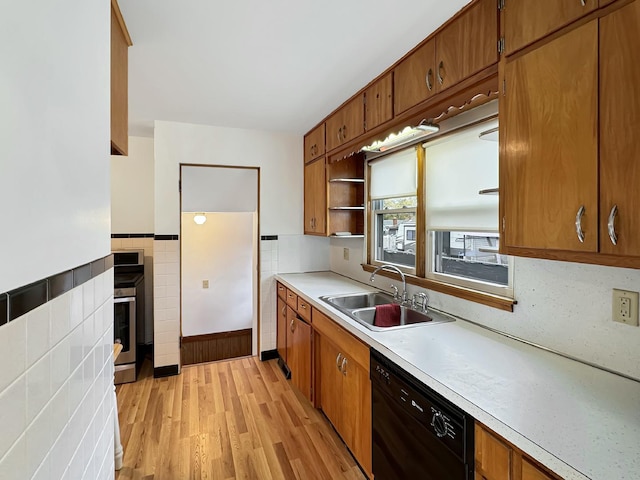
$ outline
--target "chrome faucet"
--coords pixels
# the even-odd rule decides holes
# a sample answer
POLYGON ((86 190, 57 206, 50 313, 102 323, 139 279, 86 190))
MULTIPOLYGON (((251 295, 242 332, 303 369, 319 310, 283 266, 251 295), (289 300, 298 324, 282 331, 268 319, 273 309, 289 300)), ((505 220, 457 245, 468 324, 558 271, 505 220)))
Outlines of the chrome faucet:
POLYGON ((407 290, 406 287, 406 281, 405 274, 397 267, 393 265, 381 265, 375 269, 372 273, 370 277, 370 282, 374 282, 375 275, 381 270, 390 270, 395 272, 399 274, 403 283, 402 304, 405 305, 409 303, 407 290))
POLYGON ((417 311, 419 307, 425 314, 427 311, 429 299, 426 293, 421 292, 413 295, 411 303, 411 308, 417 311))

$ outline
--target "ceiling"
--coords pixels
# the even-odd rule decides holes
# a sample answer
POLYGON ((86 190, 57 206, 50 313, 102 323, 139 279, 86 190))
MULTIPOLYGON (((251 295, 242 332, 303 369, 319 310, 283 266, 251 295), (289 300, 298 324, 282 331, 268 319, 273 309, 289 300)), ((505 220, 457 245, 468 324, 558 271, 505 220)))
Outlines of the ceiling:
POLYGON ((118 0, 133 43, 129 51, 129 111, 131 135, 152 136, 154 120, 162 120, 303 134, 407 52, 466 4, 467 0, 279 0, 118 0))

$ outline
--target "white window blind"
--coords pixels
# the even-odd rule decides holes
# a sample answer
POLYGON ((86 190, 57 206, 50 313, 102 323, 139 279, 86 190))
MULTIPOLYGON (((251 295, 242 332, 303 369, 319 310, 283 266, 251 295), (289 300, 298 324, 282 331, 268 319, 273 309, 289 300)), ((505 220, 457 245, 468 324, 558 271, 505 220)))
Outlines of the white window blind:
POLYGON ((409 148, 373 161, 369 163, 371 170, 370 193, 372 199, 393 198, 412 196, 416 195, 417 189, 417 160, 416 147, 409 148))
POLYGON ((498 141, 479 139, 479 133, 497 127, 497 120, 471 127, 460 133, 424 144, 426 156, 426 213, 428 230, 453 230, 498 231, 498 195, 479 195, 480 190, 498 187, 498 141))

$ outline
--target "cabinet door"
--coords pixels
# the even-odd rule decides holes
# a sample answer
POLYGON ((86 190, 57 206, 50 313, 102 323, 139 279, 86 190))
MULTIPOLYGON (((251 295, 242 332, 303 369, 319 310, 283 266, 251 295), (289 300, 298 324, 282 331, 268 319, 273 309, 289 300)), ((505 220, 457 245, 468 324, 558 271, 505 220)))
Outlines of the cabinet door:
POLYGON ((350 357, 346 355, 346 359, 341 362, 343 379, 342 394, 342 403, 341 407, 344 413, 340 432, 345 442, 366 472, 372 472, 372 460, 371 456, 372 444, 371 433, 372 429, 371 418, 372 411, 371 400, 371 383, 368 372, 350 357))
POLYGON ((463 71, 464 78, 469 77, 493 64, 499 62, 497 44, 499 34, 498 25, 499 12, 495 0, 481 0, 465 14, 462 21, 465 34, 463 48, 461 48, 463 71))
POLYGON ((311 337, 312 333, 310 325, 309 325, 297 317, 292 320, 288 335, 291 334, 291 350, 293 359, 288 363, 291 373, 291 379, 292 383, 307 399, 311 401, 311 337))
POLYGON ((323 123, 307 134, 304 138, 304 160, 306 163, 325 154, 325 124, 323 123))
POLYGON ((436 93, 435 52, 435 41, 433 38, 419 48, 397 66, 394 70, 394 110, 396 115, 403 112, 429 98, 436 93))
POLYGON ((322 235, 326 234, 326 187, 325 160, 324 157, 304 166, 304 234, 318 234, 322 235))
POLYGON ((505 93, 501 98, 500 166, 501 174, 500 197, 503 213, 504 244, 507 248, 513 246, 543 249, 552 249, 595 252, 597 248, 598 190, 597 110, 598 82, 598 27, 595 20, 505 65, 505 93), (577 234, 576 217, 582 206, 585 210, 580 220, 585 242, 580 242, 577 234))
POLYGON ((481 0, 442 30, 436 37, 436 83, 437 91, 442 91, 498 61, 497 45, 498 33, 498 16, 497 3, 493 0, 481 0))
POLYGON ((327 150, 331 150, 355 138, 364 133, 364 99, 363 95, 358 95, 330 117, 326 122, 326 146, 327 150))
POLYGON ((509 54, 567 25, 597 8, 599 0, 584 0, 584 6, 582 0, 506 0, 504 12, 504 22, 505 44, 506 53, 509 54))
POLYGON ((392 105, 392 74, 388 73, 365 91, 365 119, 366 129, 370 130, 383 123, 391 119, 393 114, 392 105))
POLYGON ((118 155, 127 155, 128 149, 128 44, 125 36, 112 5, 111 10, 111 117, 111 153, 118 155))
POLYGON ((280 356, 286 363, 288 358, 286 356, 287 352, 287 307, 285 301, 279 297, 277 299, 277 349, 280 356))
POLYGON ((320 364, 317 371, 320 377, 320 407, 324 413, 338 431, 340 431, 341 421, 340 413, 343 408, 342 402, 343 398, 342 387, 342 375, 339 369, 341 358, 338 348, 325 336, 320 336, 320 364))
POLYGON ((522 460, 522 480, 554 480, 555 477, 550 476, 545 472, 541 470, 531 463, 524 457, 522 460))
POLYGON ((636 136, 640 130, 640 69, 638 65, 637 47, 640 43, 640 2, 636 1, 600 19, 600 244, 600 252, 631 256, 640 256, 640 222, 637 217, 640 210, 640 144, 636 136), (613 244, 608 231, 608 220, 614 206, 618 207, 614 223, 617 245, 613 244))
POLYGON ((510 480, 512 467, 512 449, 504 443, 478 425, 475 425, 475 444, 476 480, 510 480))
POLYGON ((287 312, 286 317, 286 361, 289 368, 291 371, 295 367, 296 357, 295 359, 294 345, 293 328, 295 324, 296 317, 296 313, 291 307, 287 306, 286 309, 287 312))

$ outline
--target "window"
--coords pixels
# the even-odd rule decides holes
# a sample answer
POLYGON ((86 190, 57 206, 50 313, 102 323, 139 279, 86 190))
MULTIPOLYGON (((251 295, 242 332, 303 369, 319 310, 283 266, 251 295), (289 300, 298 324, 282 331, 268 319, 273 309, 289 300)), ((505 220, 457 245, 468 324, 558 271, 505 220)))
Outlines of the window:
POLYGON ((416 147, 405 150, 370 162, 370 184, 372 235, 370 246, 372 254, 372 261, 377 264, 388 263, 396 265, 411 273, 415 273, 416 261, 416 227, 418 199, 417 194, 417 160, 416 147))
POLYGON ((509 268, 509 257, 499 254, 498 213, 498 197, 495 190, 498 184, 498 166, 497 119, 462 129, 456 133, 425 143, 425 200, 428 243, 426 274, 428 278, 505 296, 512 296, 509 268))
POLYGON ((442 122, 440 134, 421 145, 370 160, 369 195, 371 200, 368 215, 370 225, 369 258, 371 264, 391 263, 398 266, 404 271, 439 283, 416 280, 417 284, 438 286, 442 283, 473 290, 513 298, 513 267, 511 258, 499 253, 498 212, 498 154, 496 104, 485 105, 442 122), (425 159, 418 170, 418 158, 425 159), (425 187, 418 190, 418 181, 425 187))

